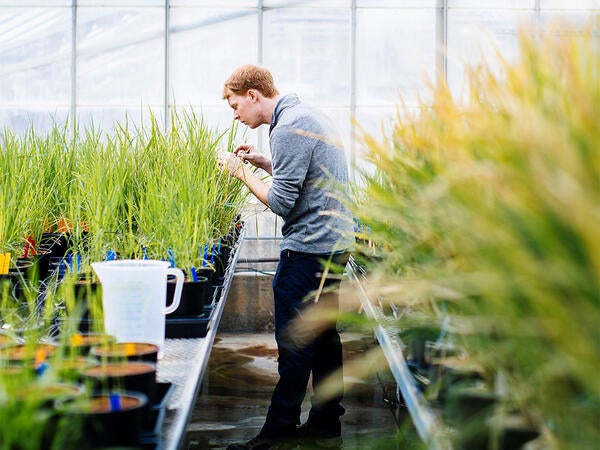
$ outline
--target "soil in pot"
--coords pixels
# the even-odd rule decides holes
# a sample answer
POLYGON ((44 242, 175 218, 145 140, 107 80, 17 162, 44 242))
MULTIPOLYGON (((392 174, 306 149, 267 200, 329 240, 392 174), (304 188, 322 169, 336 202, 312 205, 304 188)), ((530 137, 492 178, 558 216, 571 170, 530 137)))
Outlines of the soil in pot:
POLYGON ((93 347, 115 343, 115 337, 101 333, 91 333, 87 334, 75 333, 66 338, 62 346, 63 354, 67 356, 73 356, 88 355, 93 347))
POLYGON ((19 344, 0 348, 0 361, 4 361, 7 365, 16 365, 29 366, 35 363, 39 363, 45 361, 49 358, 56 352, 58 348, 56 345, 47 343, 40 343, 36 344, 19 344))
POLYGON ((122 361, 143 361, 153 363, 157 363, 158 346, 154 344, 148 343, 124 342, 118 343, 104 343, 100 345, 93 346, 90 350, 90 354, 99 360, 111 362, 122 361))
POLYGON ((17 344, 17 342, 15 338, 9 335, 2 333, 0 333, 0 348, 17 344))
POLYGON ((100 393, 90 398, 67 404, 61 404, 59 408, 63 417, 62 427, 68 427, 69 421, 76 421, 80 426, 80 432, 64 436, 65 441, 63 447, 67 448, 90 449, 105 446, 121 446, 135 445, 138 440, 148 413, 148 400, 145 395, 137 392, 123 392, 119 394, 111 393, 100 393))
POLYGON ((73 400, 84 394, 85 390, 83 385, 74 383, 53 382, 51 383, 34 383, 21 387, 15 391, 15 396, 17 400, 24 401, 30 399, 42 407, 53 408, 56 401, 66 402, 73 400))
POLYGON ((122 362, 99 364, 86 368, 82 373, 82 377, 85 383, 90 383, 92 391, 120 390, 133 391, 144 393, 152 405, 156 396, 156 369, 155 365, 145 362, 132 362, 126 361, 122 362))

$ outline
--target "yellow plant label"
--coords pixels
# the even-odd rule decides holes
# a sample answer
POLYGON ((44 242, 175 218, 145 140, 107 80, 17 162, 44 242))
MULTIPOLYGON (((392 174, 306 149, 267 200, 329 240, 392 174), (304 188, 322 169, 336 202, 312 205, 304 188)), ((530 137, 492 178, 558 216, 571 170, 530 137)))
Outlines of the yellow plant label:
POLYGON ((81 334, 80 333, 76 333, 72 336, 71 341, 72 345, 75 346, 81 346, 83 343, 83 338, 81 334))
POLYGON ((131 356, 135 355, 136 351, 136 347, 135 343, 127 343, 124 345, 125 355, 126 356, 131 356))
POLYGON ((42 363, 45 362, 46 358, 46 353, 45 349, 41 348, 39 348, 36 350, 35 357, 35 364, 37 365, 42 363))
POLYGON ((6 252, 8 253, 0 254, 0 274, 6 274, 9 272, 10 260, 11 252, 6 252))

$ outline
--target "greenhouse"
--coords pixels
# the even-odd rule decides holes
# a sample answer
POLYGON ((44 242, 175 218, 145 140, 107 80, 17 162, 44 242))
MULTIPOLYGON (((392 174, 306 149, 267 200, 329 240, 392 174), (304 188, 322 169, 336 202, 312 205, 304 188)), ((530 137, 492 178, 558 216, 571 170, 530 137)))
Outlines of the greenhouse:
POLYGON ((0 450, 135 448, 145 450, 206 449, 249 450, 290 449, 575 450, 600 448, 600 147, 600 0, 0 0, 0 450))

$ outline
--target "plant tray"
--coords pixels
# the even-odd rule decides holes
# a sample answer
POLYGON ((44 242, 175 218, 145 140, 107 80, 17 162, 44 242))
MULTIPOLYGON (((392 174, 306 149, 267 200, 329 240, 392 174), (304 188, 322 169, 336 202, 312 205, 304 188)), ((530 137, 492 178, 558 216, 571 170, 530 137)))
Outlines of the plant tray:
POLYGON ((166 413, 168 401, 174 389, 174 385, 171 383, 157 383, 156 390, 157 397, 157 402, 151 406, 150 413, 150 418, 147 427, 139 434, 138 444, 144 449, 159 449, 162 436, 162 432, 163 424, 166 413))
POLYGON ((195 316, 176 318, 166 318, 165 327, 165 338, 196 338, 205 337, 208 331, 211 318, 214 310, 213 304, 204 306, 204 310, 202 314, 195 316))

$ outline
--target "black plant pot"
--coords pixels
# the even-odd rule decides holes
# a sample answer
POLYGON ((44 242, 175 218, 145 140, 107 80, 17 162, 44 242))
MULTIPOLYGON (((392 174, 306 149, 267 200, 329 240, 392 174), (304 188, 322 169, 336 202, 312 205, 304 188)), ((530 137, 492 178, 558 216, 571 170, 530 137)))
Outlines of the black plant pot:
POLYGON ((0 348, 0 363, 3 365, 28 367, 48 359, 58 350, 58 346, 48 343, 40 343, 36 344, 19 344, 0 348))
POLYGON ((541 434, 539 429, 526 421, 525 418, 518 414, 505 416, 497 425, 500 430, 501 442, 498 448, 501 450, 521 449, 525 444, 538 438, 541 434))
POLYGON ((446 401, 447 397, 451 390, 460 387, 468 387, 479 386, 485 382, 486 376, 483 368, 469 360, 455 357, 448 357, 435 360, 429 370, 429 377, 432 383, 438 385, 438 400, 442 403, 446 401))
POLYGON ((525 444, 539 437, 541 433, 538 428, 529 423, 519 414, 514 414, 496 418, 490 418, 484 423, 477 421, 472 421, 464 424, 456 435, 456 442, 457 448, 464 450, 478 450, 492 448, 496 448, 499 450, 515 450, 522 449, 525 444))
POLYGON ((206 294, 209 299, 209 304, 213 300, 216 287, 222 285, 222 280, 220 280, 217 271, 213 268, 207 267, 203 267, 195 270, 198 277, 207 278, 207 290, 206 294))
POLYGON ((148 399, 144 394, 137 392, 121 392, 118 398, 120 409, 116 410, 110 406, 116 402, 110 393, 99 393, 88 399, 67 404, 59 404, 58 408, 67 427, 73 422, 80 432, 67 435, 62 446, 66 448, 89 449, 96 449, 100 447, 123 446, 132 446, 136 445, 148 415, 149 407, 148 399))
MULTIPOLYGON (((97 302, 101 301, 102 295, 102 289, 101 284, 92 282, 88 276, 82 275, 78 281, 72 284, 73 294, 76 304, 75 310, 71 311, 66 311, 66 317, 59 318, 59 327, 62 331, 70 334, 76 331, 87 335, 102 332, 103 328, 103 324, 91 317, 90 310, 90 304, 95 301, 97 302)), ((66 282, 63 286, 67 288, 66 282)))
POLYGON ((208 278, 207 279, 208 284, 212 286, 218 283, 218 275, 214 269, 209 267, 202 267, 196 269, 196 273, 198 277, 208 278))
POLYGON ((75 333, 64 339, 65 342, 61 345, 61 349, 64 355, 68 357, 72 357, 87 356, 92 348, 101 345, 110 344, 115 342, 115 337, 101 333, 91 333, 85 334, 75 333))
POLYGON ((492 415, 494 407, 497 403, 498 399, 492 390, 486 387, 483 383, 472 385, 460 385, 449 388, 446 397, 446 402, 444 406, 444 412, 445 422, 451 425, 462 426, 466 424, 473 424, 478 423, 480 428, 492 415))
POLYGON ((42 234, 38 249, 44 250, 48 255, 50 257, 57 257, 61 258, 65 256, 69 248, 70 244, 69 234, 67 233, 47 232, 42 234))
POLYGON ((90 384, 93 391, 134 391, 143 393, 148 399, 151 404, 155 401, 156 393, 156 365, 145 362, 126 362, 118 362, 102 364, 97 364, 86 369, 82 373, 82 378, 86 384, 90 384))
MULTIPOLYGON (((203 277, 198 277, 198 281, 184 281, 181 296, 180 303, 178 307, 174 312, 167 315, 166 318, 172 318, 196 316, 202 314, 204 306, 211 303, 212 299, 207 278, 203 277)), ((170 302, 174 295, 176 283, 170 280, 167 284, 167 293, 165 302, 170 302)))
POLYGON ((441 331, 438 325, 431 324, 424 324, 420 325, 414 325, 409 327, 401 332, 400 335, 401 340, 406 344, 408 353, 407 358, 409 360, 419 368, 427 368, 427 363, 425 358, 426 352, 426 346, 428 342, 435 341, 439 336, 441 331))
POLYGON ((223 245, 220 251, 217 255, 215 259, 216 259, 216 269, 219 280, 222 280, 226 271, 231 253, 231 247, 227 246, 228 245, 223 245))
POLYGON ((90 355, 101 361, 111 362, 134 361, 146 362, 154 364, 157 364, 158 346, 150 343, 143 343, 123 342, 119 343, 114 342, 110 343, 105 343, 93 347, 90 351, 90 355))
POLYGON ((8 292, 9 297, 16 301, 15 306, 20 305, 25 306, 33 300, 36 309, 38 308, 39 294, 39 281, 32 261, 19 259, 17 267, 10 269, 8 273, 4 274, 0 274, 0 293, 4 292, 8 292))

